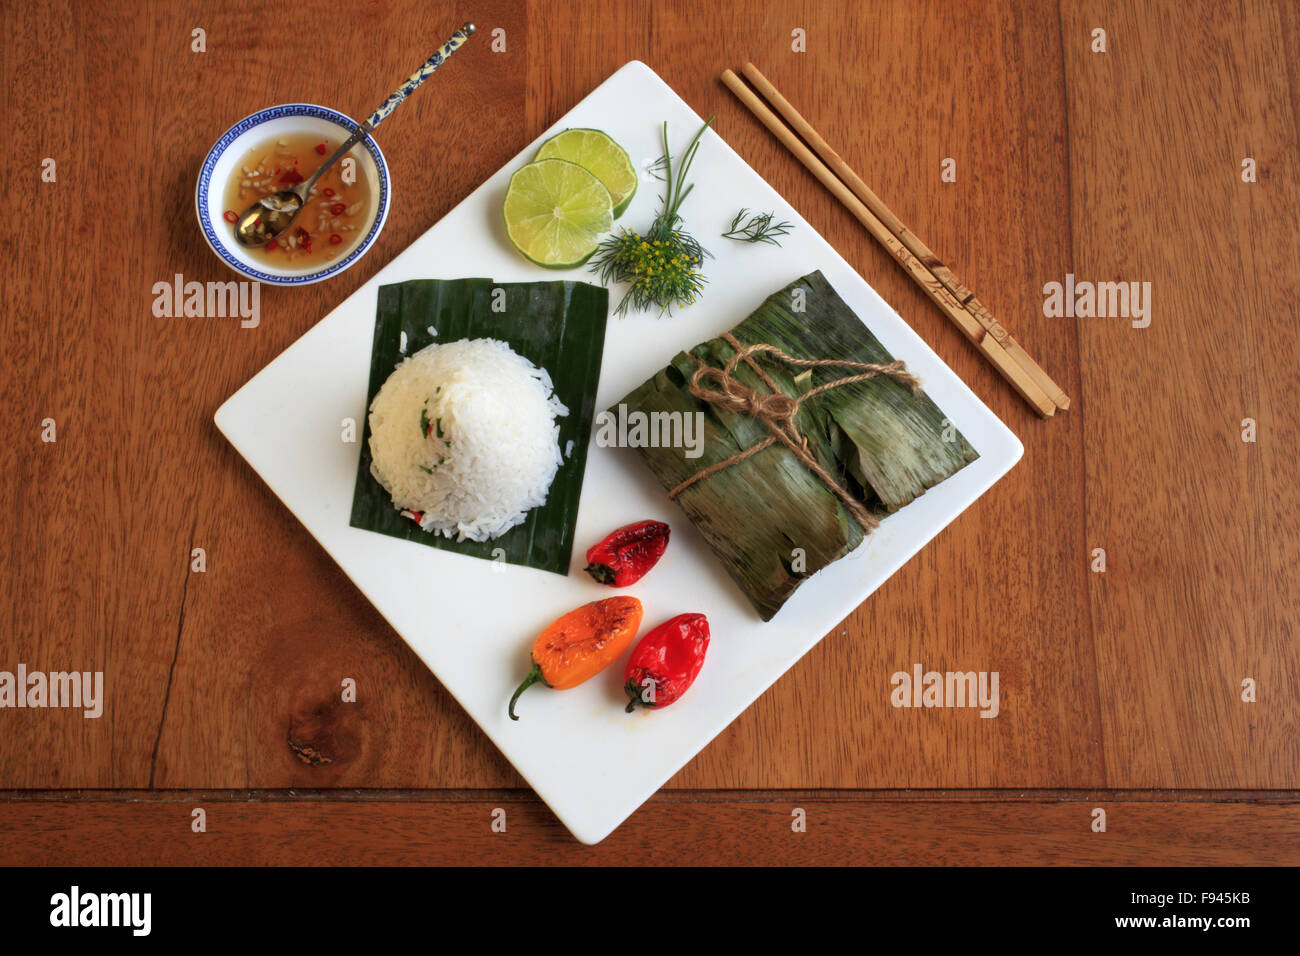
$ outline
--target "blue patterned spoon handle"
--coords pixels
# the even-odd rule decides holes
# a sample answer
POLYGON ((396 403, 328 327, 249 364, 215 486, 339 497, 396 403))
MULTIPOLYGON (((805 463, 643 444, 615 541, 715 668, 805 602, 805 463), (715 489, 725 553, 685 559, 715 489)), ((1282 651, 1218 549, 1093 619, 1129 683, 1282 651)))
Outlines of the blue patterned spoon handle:
POLYGON ((466 23, 437 51, 363 123, 353 133, 317 170, 308 180, 292 188, 305 202, 316 181, 358 142, 369 134, 389 115, 474 33, 477 27, 472 23, 466 23))
POLYGON ((458 49, 466 42, 476 29, 474 23, 466 23, 459 29, 423 64, 371 114, 363 128, 367 133, 375 128, 386 118, 413 92, 426 80, 458 49))

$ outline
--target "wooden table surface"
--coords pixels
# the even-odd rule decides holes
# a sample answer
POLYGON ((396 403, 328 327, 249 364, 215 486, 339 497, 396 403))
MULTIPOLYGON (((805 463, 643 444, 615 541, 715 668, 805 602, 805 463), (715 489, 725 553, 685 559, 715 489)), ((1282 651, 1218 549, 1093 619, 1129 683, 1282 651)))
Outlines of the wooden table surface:
POLYGON ((297 3, 315 29, 264 30, 286 10, 272 3, 46 3, 0 6, 7 135, 0 137, 7 230, 0 403, 10 442, 0 487, 0 669, 104 671, 106 706, 99 720, 69 710, 0 709, 0 862, 624 862, 637 847, 694 842, 693 862, 1300 862, 1300 513, 1296 475, 1300 261, 1300 10, 1292 3, 1025 2, 941 3, 674 2, 297 3), (442 687, 212 425, 216 407, 620 65, 633 58, 649 64, 854 265, 1025 444, 1023 461, 818 645, 598 849, 577 845, 442 687), (193 184, 206 149, 236 119, 271 103, 309 100, 364 115, 452 28, 469 18, 480 35, 384 125, 379 136, 393 172, 395 205, 378 243, 354 269, 321 286, 261 290, 261 322, 153 316, 154 282, 228 279, 192 221, 193 184), (719 72, 749 59, 762 69, 914 231, 944 258, 1074 399, 1070 411, 1040 421, 850 216, 719 83, 719 72), (999 671, 1001 713, 891 707, 889 676, 920 661, 927 669, 999 671), (1077 279, 1150 283, 1150 319, 1045 316, 1044 285, 1077 279), (191 839, 191 809, 202 806, 208 835, 191 839), (339 702, 341 678, 358 683, 358 703, 339 702), (808 811, 808 833, 791 832, 792 808, 808 811), (507 833, 489 829, 496 807, 507 809, 507 833), (206 571, 191 571, 192 548, 205 549, 206 571), (1107 810, 1107 832, 1092 832, 1096 807, 1107 810))

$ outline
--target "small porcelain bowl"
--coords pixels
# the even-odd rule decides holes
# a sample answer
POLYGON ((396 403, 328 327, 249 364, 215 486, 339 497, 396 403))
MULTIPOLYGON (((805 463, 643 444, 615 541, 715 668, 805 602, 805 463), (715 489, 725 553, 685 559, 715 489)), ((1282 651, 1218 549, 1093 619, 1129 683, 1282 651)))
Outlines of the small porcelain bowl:
POLYGON ((370 193, 370 209, 358 231, 363 234, 339 260, 294 269, 287 262, 283 267, 269 264, 253 256, 236 241, 231 225, 223 220, 225 191, 240 159, 259 144, 280 136, 305 134, 320 135, 339 143, 351 135, 358 125, 340 112, 313 104, 287 104, 264 109, 241 120, 224 133, 207 154, 199 174, 195 196, 197 217, 203 236, 215 254, 233 270, 253 280, 278 285, 306 285, 341 273, 359 260, 376 240, 386 221, 391 196, 388 166, 379 146, 368 136, 348 154, 357 158, 357 177, 367 177, 370 193))

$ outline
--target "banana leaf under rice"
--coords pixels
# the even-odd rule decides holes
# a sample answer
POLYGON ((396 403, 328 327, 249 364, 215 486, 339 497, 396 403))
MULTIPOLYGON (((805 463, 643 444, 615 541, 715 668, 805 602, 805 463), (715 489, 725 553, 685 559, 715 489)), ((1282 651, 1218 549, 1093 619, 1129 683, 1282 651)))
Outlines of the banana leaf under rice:
MULTIPOLYGON (((769 620, 807 577, 856 548, 865 532, 834 493, 784 445, 777 443, 690 486, 676 499, 763 619, 769 620)), ((880 518, 899 509, 979 456, 928 396, 883 375, 823 392, 802 404, 795 421, 819 464, 874 515, 880 518)), ((638 447, 640 456, 669 491, 702 469, 735 455, 771 435, 764 421, 712 405, 690 394, 689 383, 699 360, 720 369, 734 354, 734 348, 720 337, 676 356, 668 366, 623 399, 624 413, 704 413, 703 455, 691 460, 681 448, 638 447)), ((770 343, 793 357, 816 360, 831 358, 881 364, 895 360, 817 271, 776 292, 730 333, 743 345, 770 343)), ((852 373, 838 368, 795 369, 765 354, 753 357, 783 393, 793 396, 852 373)), ((733 374, 743 384, 765 395, 771 389, 742 361, 733 374)))
POLYGON ((571 280, 500 284, 481 277, 449 280, 416 280, 379 287, 366 409, 396 366, 406 357, 435 342, 446 343, 462 339, 493 338, 506 342, 514 351, 550 374, 556 395, 570 413, 557 419, 561 454, 569 450, 557 472, 544 505, 529 511, 525 522, 486 542, 460 541, 425 531, 395 508, 390 495, 371 474, 369 414, 363 432, 350 525, 440 549, 567 574, 599 378, 608 308, 607 289, 571 280))

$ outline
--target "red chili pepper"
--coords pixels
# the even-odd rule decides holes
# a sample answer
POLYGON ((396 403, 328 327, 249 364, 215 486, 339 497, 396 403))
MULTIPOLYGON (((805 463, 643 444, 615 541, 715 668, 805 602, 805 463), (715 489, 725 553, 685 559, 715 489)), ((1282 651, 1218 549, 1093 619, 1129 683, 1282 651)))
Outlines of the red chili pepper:
POLYGON ((227 222, 231 223, 235 223, 238 217, 236 213, 228 209, 223 215, 223 217, 227 222))
POLYGON ((630 714, 639 706, 657 709, 667 706, 679 699, 691 685, 702 668, 710 637, 709 626, 704 614, 688 613, 677 616, 653 629, 634 648, 625 671, 625 690, 630 699, 625 711, 630 714))
POLYGON ((335 195, 335 191, 331 188, 327 187, 323 189, 323 195, 326 197, 332 197, 335 195))
POLYGON ((287 169, 280 175, 278 180, 280 184, 288 186, 296 185, 303 182, 303 176, 299 173, 297 169, 287 169))
POLYGON ((588 563, 585 569, 597 582, 615 587, 621 587, 633 584, 652 568, 663 555, 668 543, 670 530, 667 524, 657 521, 643 521, 616 530, 588 551, 586 556, 588 563))
POLYGON ((340 203, 335 203, 330 206, 330 210, 331 214, 337 216, 345 212, 347 207, 346 204, 339 202, 340 203))
POLYGON ((315 146, 315 150, 318 154, 323 155, 326 153, 327 147, 325 143, 320 143, 315 146))
POLYGON ((278 240, 272 239, 267 243, 266 248, 273 251, 278 248, 278 240))
POLYGON ((341 235, 335 233, 330 235, 329 240, 330 245, 336 245, 341 243, 342 239, 341 235))
POLYGON ((303 227, 296 227, 295 234, 305 251, 309 253, 312 251, 312 237, 303 227))

